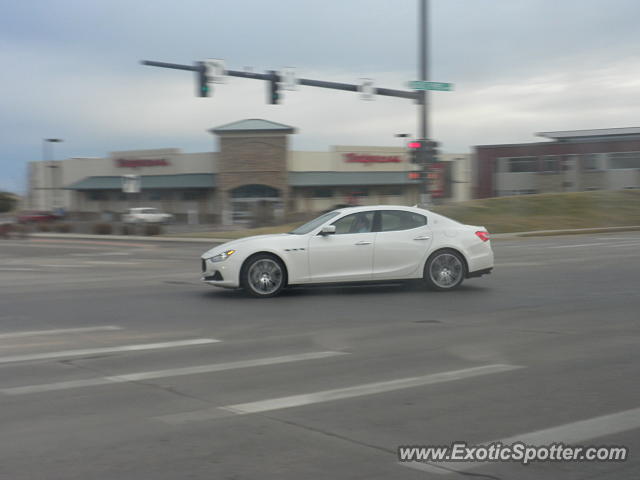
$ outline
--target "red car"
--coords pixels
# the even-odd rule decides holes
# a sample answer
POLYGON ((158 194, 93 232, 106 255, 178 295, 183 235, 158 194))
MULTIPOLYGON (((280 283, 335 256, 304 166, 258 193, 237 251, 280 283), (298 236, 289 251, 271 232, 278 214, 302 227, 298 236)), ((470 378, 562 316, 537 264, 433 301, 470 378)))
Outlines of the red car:
POLYGON ((51 212, 43 211, 27 211, 19 214, 16 217, 17 222, 22 224, 29 223, 33 223, 48 222, 53 221, 59 218, 51 212))

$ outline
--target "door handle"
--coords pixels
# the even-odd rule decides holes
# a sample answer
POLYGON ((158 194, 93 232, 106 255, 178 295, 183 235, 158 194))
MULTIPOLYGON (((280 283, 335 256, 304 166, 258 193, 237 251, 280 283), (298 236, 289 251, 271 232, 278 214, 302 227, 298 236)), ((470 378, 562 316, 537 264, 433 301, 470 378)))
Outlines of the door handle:
POLYGON ((414 240, 428 240, 431 238, 428 236, 417 236, 419 237, 415 237, 414 240))
POLYGON ((365 245, 369 245, 373 243, 369 241, 360 241, 356 243, 353 245, 360 246, 365 245))

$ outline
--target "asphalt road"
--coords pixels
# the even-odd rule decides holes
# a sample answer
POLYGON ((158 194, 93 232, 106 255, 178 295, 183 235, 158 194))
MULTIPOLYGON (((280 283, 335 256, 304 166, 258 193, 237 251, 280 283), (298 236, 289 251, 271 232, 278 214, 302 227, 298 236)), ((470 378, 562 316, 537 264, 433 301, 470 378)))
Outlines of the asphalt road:
POLYGON ((199 284, 199 255, 207 245, 35 239, 0 242, 0 479, 33 479, 420 479, 441 478, 556 479, 638 479, 640 475, 640 295, 640 234, 636 232, 519 239, 495 241, 496 269, 493 275, 467 281, 457 292, 433 293, 416 286, 386 285, 373 287, 293 289, 272 300, 251 299, 240 292, 215 289, 199 284), (399 445, 446 445, 458 440, 472 444, 520 440, 538 445, 564 441, 577 445, 623 445, 631 450, 626 462, 535 463, 524 467, 518 463, 399 464, 396 451, 399 445))

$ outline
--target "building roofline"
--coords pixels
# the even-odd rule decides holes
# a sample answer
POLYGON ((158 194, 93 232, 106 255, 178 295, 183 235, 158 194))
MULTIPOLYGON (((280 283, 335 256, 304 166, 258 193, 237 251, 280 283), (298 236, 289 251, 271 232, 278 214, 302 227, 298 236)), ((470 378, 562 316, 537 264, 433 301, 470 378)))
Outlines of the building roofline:
POLYGON ((557 131, 539 132, 534 135, 554 139, 585 138, 596 136, 612 136, 635 135, 640 135, 640 127, 617 127, 615 128, 587 129, 581 130, 557 131))

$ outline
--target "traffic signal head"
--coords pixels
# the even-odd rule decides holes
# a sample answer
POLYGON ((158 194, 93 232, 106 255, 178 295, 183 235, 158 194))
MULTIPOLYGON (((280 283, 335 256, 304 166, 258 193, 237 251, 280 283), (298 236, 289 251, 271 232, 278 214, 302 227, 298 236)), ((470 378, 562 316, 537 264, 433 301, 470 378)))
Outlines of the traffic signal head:
POLYGON ((196 85, 197 89, 196 94, 199 97, 209 97, 210 91, 207 74, 207 70, 204 62, 198 62, 196 73, 196 85))
POLYGON ((409 149, 411 163, 420 164, 424 164, 434 162, 439 152, 437 148, 439 146, 438 142, 422 139, 419 139, 408 142, 407 146, 409 149))
POLYGON ((276 71, 270 71, 271 77, 268 81, 269 82, 268 95, 268 103, 273 104, 279 104, 280 97, 279 88, 280 77, 276 71))

